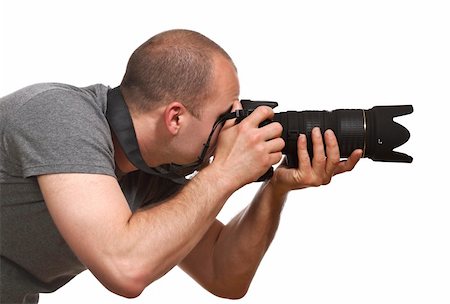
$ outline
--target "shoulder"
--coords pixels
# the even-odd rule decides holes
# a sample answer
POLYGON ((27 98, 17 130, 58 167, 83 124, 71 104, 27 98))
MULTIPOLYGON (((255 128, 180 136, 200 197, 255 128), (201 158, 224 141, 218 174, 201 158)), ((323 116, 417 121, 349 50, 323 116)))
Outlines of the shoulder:
POLYGON ((107 86, 101 84, 97 84, 85 87, 79 87, 67 84, 59 83, 38 83, 20 89, 1 98, 0 106, 21 106, 32 100, 39 100, 49 96, 57 96, 61 97, 72 96, 78 96, 79 98, 90 99, 106 99, 106 94, 108 90, 107 86))
POLYGON ((66 84, 58 83, 39 83, 21 89, 0 99, 0 107, 2 114, 3 121, 13 123, 16 121, 22 121, 39 117, 43 118, 56 116, 60 117, 65 116, 71 116, 79 114, 84 115, 104 116, 106 109, 106 98, 108 87, 100 84, 90 86, 82 88, 66 84))
POLYGON ((0 134, 3 140, 2 153, 12 160, 20 170, 22 175, 27 176, 57 172, 84 172, 88 173, 105 172, 106 167, 108 175, 114 175, 113 146, 109 126, 105 116, 106 106, 107 86, 97 85, 81 88, 63 84, 48 83, 34 85, 23 89, 1 99, 0 106, 6 110, 1 120, 0 127, 0 134), (91 167, 101 167, 101 170, 91 171, 91 167))
POLYGON ((55 83, 49 83, 45 84, 38 84, 31 88, 34 94, 31 95, 30 98, 24 100, 24 103, 29 103, 33 106, 50 106, 54 108, 61 106, 67 109, 84 108, 94 110, 105 113, 107 100, 107 87, 99 84, 86 87, 77 87, 65 84, 55 83))
POLYGON ((45 139, 54 139, 63 143, 68 140, 67 136, 89 136, 100 133, 102 137, 110 137, 108 124, 105 116, 107 87, 98 85, 82 88, 60 83, 43 83, 29 86, 3 98, 0 103, 5 111, 2 118, 0 131, 6 138, 11 137, 16 139, 27 138, 33 139, 38 142, 45 139), (58 134, 65 138, 61 141, 58 134))

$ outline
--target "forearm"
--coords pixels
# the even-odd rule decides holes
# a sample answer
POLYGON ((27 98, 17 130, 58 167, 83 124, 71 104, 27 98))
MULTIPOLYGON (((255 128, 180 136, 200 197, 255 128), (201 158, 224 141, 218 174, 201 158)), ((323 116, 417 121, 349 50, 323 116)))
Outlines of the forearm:
POLYGON ((283 207, 287 196, 287 193, 277 192, 273 184, 269 182, 262 185, 262 186, 250 205, 229 222, 221 231, 214 248, 214 268, 216 272, 216 277, 224 279, 222 288, 225 290, 235 290, 240 297, 244 295, 265 253, 272 241, 279 224, 280 216, 283 207))
POLYGON ((214 170, 206 170, 200 173, 174 197, 152 208, 139 211, 131 216, 114 241, 114 246, 110 247, 112 259, 122 274, 131 276, 129 281, 134 282, 143 288, 163 275, 183 259, 199 241, 215 219, 222 206, 234 190, 217 180, 214 170))

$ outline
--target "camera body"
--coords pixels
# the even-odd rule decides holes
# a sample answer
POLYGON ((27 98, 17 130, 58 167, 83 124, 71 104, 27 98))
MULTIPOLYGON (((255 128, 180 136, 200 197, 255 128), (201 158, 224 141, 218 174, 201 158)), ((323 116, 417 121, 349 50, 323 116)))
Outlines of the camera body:
MULTIPOLYGON (((298 167, 297 141, 300 134, 305 134, 307 138, 308 152, 311 158, 313 157, 311 131, 315 127, 319 127, 323 133, 328 129, 333 130, 337 138, 341 157, 346 158, 356 149, 363 149, 363 156, 377 161, 412 163, 412 156, 392 150, 408 141, 411 135, 405 127, 392 120, 395 117, 413 113, 413 105, 397 105, 395 106, 376 106, 369 110, 359 109, 339 109, 331 111, 291 111, 275 113, 273 120, 279 122, 283 127, 282 137, 286 144, 282 152, 286 155, 289 167, 298 167)), ((278 102, 268 101, 262 101, 240 100, 243 107, 238 116, 237 123, 249 115, 259 106, 268 106, 272 108, 278 106, 278 102)), ((265 121, 261 125, 267 124, 272 121, 265 121)))

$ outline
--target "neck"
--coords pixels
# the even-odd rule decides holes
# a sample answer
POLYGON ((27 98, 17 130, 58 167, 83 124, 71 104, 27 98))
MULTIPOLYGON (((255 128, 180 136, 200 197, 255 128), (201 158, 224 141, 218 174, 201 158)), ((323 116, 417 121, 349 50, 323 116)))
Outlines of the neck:
POLYGON ((122 174, 126 174, 136 170, 138 169, 129 161, 119 143, 114 133, 112 139, 113 140, 114 150, 114 158, 117 168, 122 174))
POLYGON ((162 114, 157 111, 152 112, 148 112, 144 114, 136 115, 132 115, 133 124, 134 126, 137 139, 142 156, 147 165, 151 167, 156 167, 160 165, 170 163, 169 156, 170 154, 168 150, 170 145, 167 135, 167 131, 164 127, 164 123, 161 118, 162 114))
MULTIPOLYGON (((152 115, 148 113, 145 115, 131 115, 139 147, 140 152, 146 164, 150 167, 154 167, 171 162, 167 158, 170 154, 167 148, 169 144, 165 138, 164 133, 165 132, 163 127, 161 127, 161 122, 155 117, 158 115, 152 115), (162 154, 162 148, 163 146, 166 150, 162 154)), ((113 135, 113 141, 115 153, 114 157, 118 168, 125 174, 137 170, 137 169, 128 159, 115 135, 113 135)))

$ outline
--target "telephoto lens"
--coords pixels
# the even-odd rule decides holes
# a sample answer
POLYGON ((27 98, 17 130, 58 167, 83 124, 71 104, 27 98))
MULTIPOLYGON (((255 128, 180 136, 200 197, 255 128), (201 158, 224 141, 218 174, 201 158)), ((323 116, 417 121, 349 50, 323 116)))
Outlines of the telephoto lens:
POLYGON ((312 148, 311 132, 314 127, 319 127, 323 133, 328 129, 333 130, 338 142, 340 154, 341 158, 346 158, 356 149, 363 149, 363 156, 377 161, 411 163, 413 158, 406 154, 394 151, 392 150, 408 141, 410 134, 408 130, 403 126, 393 121, 394 117, 412 113, 414 108, 410 105, 404 105, 400 106, 376 106, 369 110, 357 109, 340 109, 332 111, 290 111, 275 114, 274 120, 282 124, 283 128, 282 138, 287 142, 283 153, 287 155, 289 167, 298 167, 297 146, 297 139, 300 134, 305 134, 307 138, 308 151, 311 159, 313 155, 312 148))
MULTIPOLYGON (((413 113, 413 105, 397 105, 395 106, 376 106, 369 110, 359 109, 339 109, 331 111, 291 111, 275 113, 273 120, 280 123, 283 128, 282 136, 286 144, 283 152, 287 157, 288 167, 298 167, 297 141, 300 134, 305 134, 307 139, 308 152, 312 160, 313 154, 311 132, 314 127, 319 127, 323 133, 328 129, 333 130, 338 142, 341 158, 347 158, 356 149, 363 149, 363 157, 377 161, 411 163, 413 159, 411 156, 393 150, 408 141, 410 134, 406 128, 393 120, 395 117, 413 113)), ((263 101, 240 100, 247 116, 258 106, 269 106, 273 108, 277 106, 277 102, 263 101)))

